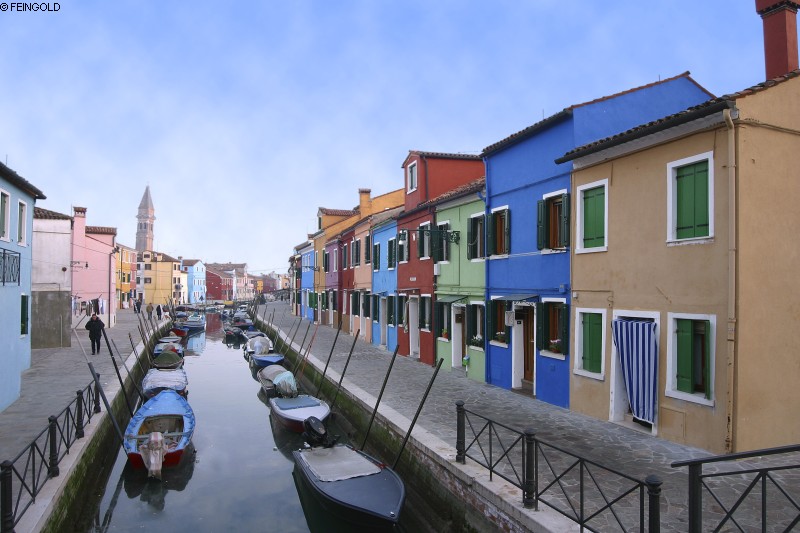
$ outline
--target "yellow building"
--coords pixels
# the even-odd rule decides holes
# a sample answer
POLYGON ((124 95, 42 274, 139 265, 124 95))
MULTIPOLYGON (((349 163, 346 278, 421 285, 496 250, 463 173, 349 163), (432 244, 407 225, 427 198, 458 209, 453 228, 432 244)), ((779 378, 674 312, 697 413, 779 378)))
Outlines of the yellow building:
POLYGON ((144 304, 152 303, 154 306, 160 304, 164 305, 177 300, 181 293, 178 285, 186 286, 186 279, 181 280, 180 260, 156 251, 139 252, 140 275, 141 287, 137 282, 137 290, 143 294, 143 300, 144 304))
POLYGON ((118 251, 116 255, 117 260, 116 265, 116 287, 118 306, 119 309, 126 309, 130 308, 135 298, 137 251, 125 245, 117 244, 118 251))

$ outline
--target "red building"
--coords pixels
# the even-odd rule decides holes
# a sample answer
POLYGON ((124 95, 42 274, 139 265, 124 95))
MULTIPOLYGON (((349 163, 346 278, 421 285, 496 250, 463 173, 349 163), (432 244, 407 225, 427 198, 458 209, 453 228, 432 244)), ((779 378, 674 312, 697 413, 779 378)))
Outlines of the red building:
POLYGON ((226 301, 233 300, 233 280, 231 275, 226 273, 206 268, 206 301, 226 301))
POLYGON ((424 363, 433 365, 435 360, 435 344, 433 314, 435 301, 433 245, 441 230, 435 227, 435 203, 429 201, 445 193, 482 177, 485 173, 482 159, 476 155, 438 153, 410 151, 402 166, 405 177, 405 211, 398 221, 398 247, 397 286, 401 316, 405 327, 398 329, 399 354, 418 357, 424 363))

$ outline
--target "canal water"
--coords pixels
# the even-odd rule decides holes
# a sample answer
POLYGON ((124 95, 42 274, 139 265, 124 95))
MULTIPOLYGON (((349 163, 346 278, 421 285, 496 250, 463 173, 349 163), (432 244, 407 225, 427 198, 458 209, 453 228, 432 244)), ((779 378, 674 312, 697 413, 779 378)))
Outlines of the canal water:
MULTIPOLYGON (((185 457, 178 467, 163 470, 163 480, 147 479, 145 471, 131 469, 122 450, 107 459, 105 468, 109 472, 105 486, 95 487, 82 512, 75 530, 89 532, 112 531, 189 531, 198 532, 257 531, 304 532, 348 530, 346 526, 334 524, 315 507, 302 486, 295 483, 291 451, 302 446, 302 438, 272 423, 268 405, 245 360, 240 346, 225 344, 219 315, 208 314, 206 332, 188 339, 185 367, 189 380, 189 402, 196 416, 196 427, 193 438, 195 454, 185 457)), ((334 425, 329 431, 344 436, 344 432, 334 425)))

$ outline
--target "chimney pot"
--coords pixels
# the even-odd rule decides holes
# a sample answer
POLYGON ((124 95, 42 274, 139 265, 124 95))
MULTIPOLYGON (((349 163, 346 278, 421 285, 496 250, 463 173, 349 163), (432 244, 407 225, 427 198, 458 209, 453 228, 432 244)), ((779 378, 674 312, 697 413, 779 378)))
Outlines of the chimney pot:
POLYGON ((771 79, 781 76, 798 68, 798 46, 796 16, 797 10, 800 4, 792 0, 756 0, 756 11, 762 18, 763 23, 766 78, 771 79))

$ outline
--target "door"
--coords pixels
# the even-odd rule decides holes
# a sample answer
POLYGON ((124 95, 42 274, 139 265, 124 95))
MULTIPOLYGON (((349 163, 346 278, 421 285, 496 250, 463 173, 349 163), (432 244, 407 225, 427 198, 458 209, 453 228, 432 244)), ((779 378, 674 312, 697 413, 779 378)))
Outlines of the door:
POLYGON ((410 297, 408 301, 408 316, 409 338, 409 350, 410 356, 418 357, 420 349, 419 328, 419 297, 410 297))
POLYGON ((535 372, 535 316, 533 307, 528 306, 518 310, 517 315, 522 314, 523 330, 523 339, 524 363, 523 380, 533 384, 535 372))

